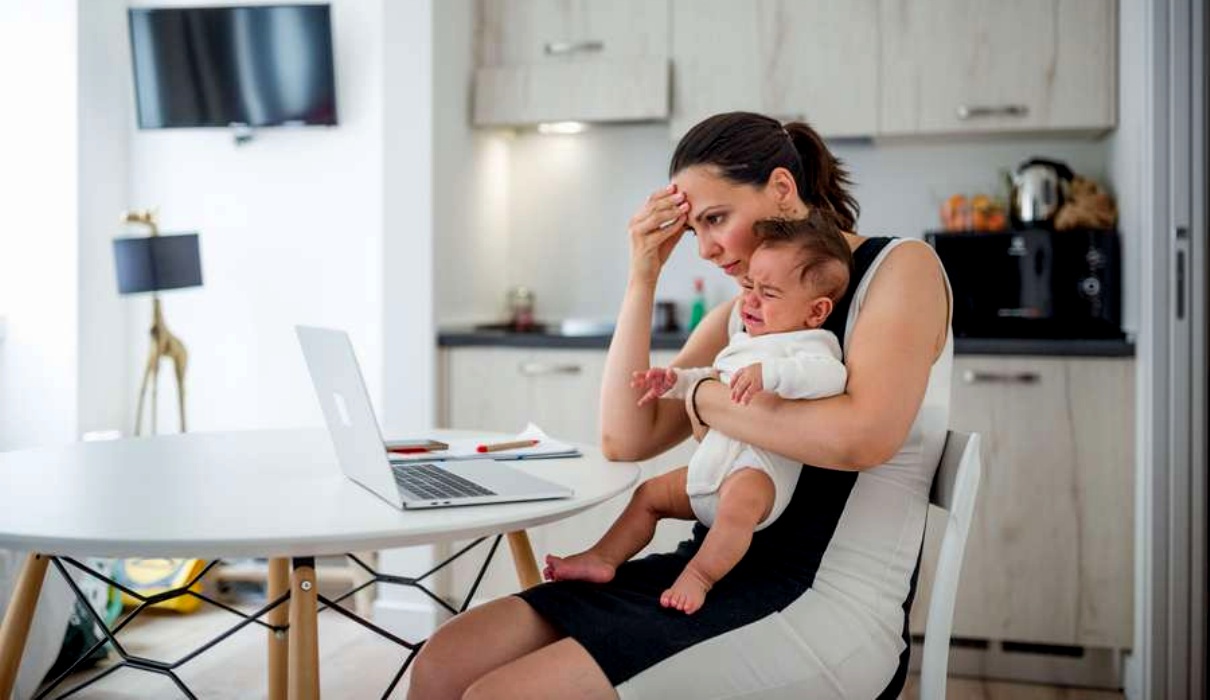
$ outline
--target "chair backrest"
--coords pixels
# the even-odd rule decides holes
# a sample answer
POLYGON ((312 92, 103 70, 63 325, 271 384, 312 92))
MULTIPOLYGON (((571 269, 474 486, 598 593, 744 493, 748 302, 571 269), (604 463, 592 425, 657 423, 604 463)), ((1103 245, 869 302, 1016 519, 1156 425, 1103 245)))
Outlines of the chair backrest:
POLYGON ((932 484, 929 502, 947 511, 947 525, 940 547, 927 616, 920 682, 920 700, 941 700, 945 698, 948 661, 953 612, 966 542, 974 509, 982 471, 979 434, 949 431, 943 453, 932 484))

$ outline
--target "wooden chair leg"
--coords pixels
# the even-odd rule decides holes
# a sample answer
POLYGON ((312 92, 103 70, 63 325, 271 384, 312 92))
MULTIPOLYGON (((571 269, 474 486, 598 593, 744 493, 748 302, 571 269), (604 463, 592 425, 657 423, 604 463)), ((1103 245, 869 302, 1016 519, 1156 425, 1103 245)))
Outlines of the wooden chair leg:
MULTIPOLYGON (((268 652, 268 700, 286 700, 288 685, 288 668, 289 648, 287 631, 278 632, 271 630, 267 632, 268 652)), ((275 558, 268 561, 267 594, 268 600, 274 600, 288 591, 290 587, 289 560, 282 558, 275 558)), ((271 625, 285 627, 289 621, 290 600, 266 614, 266 621, 271 625)))
POLYGON ((541 583, 541 577, 528 535, 525 530, 509 533, 507 537, 520 585, 525 590, 541 583))
POLYGON ((0 627, 0 698, 7 698, 11 696, 49 562, 48 557, 34 553, 28 555, 24 563, 8 608, 0 627))
POLYGON ((289 631, 288 694, 289 700, 319 700, 318 640, 317 635, 317 587, 313 561, 302 566, 296 561, 291 578, 291 596, 289 614, 289 631))
MULTIPOLYGON (((353 596, 353 611, 362 618, 370 619, 373 614, 373 604, 376 592, 376 586, 370 585, 363 589, 353 596)), ((346 564, 352 569, 351 580, 354 586, 362 585, 373 578, 358 565, 350 561, 346 564)), ((378 566, 378 556, 376 551, 356 552, 355 555, 368 566, 376 570, 378 566)))

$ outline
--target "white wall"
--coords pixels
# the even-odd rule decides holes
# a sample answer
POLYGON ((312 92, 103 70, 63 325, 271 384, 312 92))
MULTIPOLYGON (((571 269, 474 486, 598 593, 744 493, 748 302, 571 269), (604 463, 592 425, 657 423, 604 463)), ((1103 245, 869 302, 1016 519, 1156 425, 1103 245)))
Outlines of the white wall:
MULTIPOLYGON (((79 194, 79 318, 78 429, 80 433, 99 430, 132 430, 134 405, 129 401, 137 377, 126 360, 131 347, 146 351, 146 336, 128 338, 125 332, 132 316, 132 306, 143 307, 135 300, 118 296, 111 241, 121 230, 118 214, 128 206, 130 185, 129 156, 133 97, 129 80, 130 62, 124 0, 88 0, 78 2, 79 52, 78 190, 79 194)), ((148 318, 139 313, 138 323, 148 323, 148 318)))
MULTIPOLYGON (((362 0, 331 2, 339 126, 260 130, 252 143, 237 147, 225 129, 135 130, 130 139, 130 208, 158 207, 163 232, 198 231, 200 235, 204 287, 163 294, 164 311, 169 328, 183 340, 189 352, 187 405, 190 431, 312 426, 323 423, 292 327, 299 323, 340 327, 350 333, 377 410, 382 408, 384 294, 383 289, 383 5, 362 0)), ((150 299, 132 300, 129 365, 139 377, 146 354, 146 328, 150 321, 150 299)), ((175 401, 170 372, 165 370, 160 382, 160 432, 176 431, 175 401)), ((209 0, 187 4, 214 4, 209 0)))
MULTIPOLYGON (((650 193, 667 183, 667 167, 674 145, 664 124, 596 127, 576 136, 543 136, 530 132, 512 138, 500 135, 483 137, 497 149, 483 152, 507 151, 508 172, 476 200, 481 210, 506 218, 504 252, 485 226, 444 225, 439 217, 437 230, 440 243, 460 256, 439 257, 437 287, 440 298, 462 298, 462 305, 442 304, 437 308, 441 325, 502 318, 504 293, 509 286, 523 284, 535 289, 539 319, 575 317, 613 318, 624 291, 628 260, 626 228, 630 216, 650 193), (492 277, 473 276, 474 296, 466 293, 467 278, 452 274, 466 255, 477 263, 503 261, 492 277), (486 239, 495 247, 484 253, 486 239)), ((919 236, 938 225, 938 211, 943 200, 952 193, 1002 192, 1004 171, 1035 154, 1066 160, 1076 171, 1105 183, 1109 172, 1105 140, 1017 138, 982 142, 937 139, 915 142, 841 143, 832 147, 851 169, 862 210, 858 228, 867 235, 919 236)), ((705 277, 710 303, 718 303, 733 293, 733 282, 697 259, 692 238, 686 236, 673 254, 656 295, 680 301, 684 320, 695 276, 705 277)), ((454 209, 461 202, 438 209, 454 209)))
POLYGON ((78 319, 77 280, 77 49, 75 0, 48 0, 44 2, 0 2, 0 90, 5 96, 0 116, 0 205, 5 218, 0 230, 0 316, 7 317, 7 336, 0 344, 0 450, 73 441, 77 430, 78 319))
POLYGON ((441 320, 483 321, 486 312, 503 308, 508 271, 505 263, 509 248, 509 138, 470 127, 474 56, 474 0, 444 0, 436 4, 433 76, 434 86, 433 133, 433 184, 434 268, 436 289, 435 314, 441 320))

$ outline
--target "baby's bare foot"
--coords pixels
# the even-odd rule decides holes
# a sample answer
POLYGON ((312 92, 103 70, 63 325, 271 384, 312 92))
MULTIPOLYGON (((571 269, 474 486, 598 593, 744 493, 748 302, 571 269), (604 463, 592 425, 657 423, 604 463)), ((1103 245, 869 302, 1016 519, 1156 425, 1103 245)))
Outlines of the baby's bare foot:
POLYGON ((660 603, 664 607, 679 610, 687 614, 692 614, 700 609, 711 586, 688 568, 686 568, 670 588, 661 595, 660 603))
POLYGON ((550 581, 567 580, 581 580, 599 583, 604 583, 613 579, 616 567, 590 551, 581 553, 564 558, 551 555, 546 556, 546 566, 543 573, 545 578, 550 581))

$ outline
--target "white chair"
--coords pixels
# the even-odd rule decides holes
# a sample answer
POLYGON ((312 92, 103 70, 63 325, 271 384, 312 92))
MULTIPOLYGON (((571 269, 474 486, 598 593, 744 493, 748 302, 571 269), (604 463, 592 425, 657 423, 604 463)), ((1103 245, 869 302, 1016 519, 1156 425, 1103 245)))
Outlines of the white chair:
POLYGON ((979 434, 949 431, 943 453, 932 484, 930 503, 946 510, 948 515, 935 571, 926 621, 919 688, 919 700, 945 700, 947 671, 953 612, 966 542, 972 518, 982 472, 979 434))

